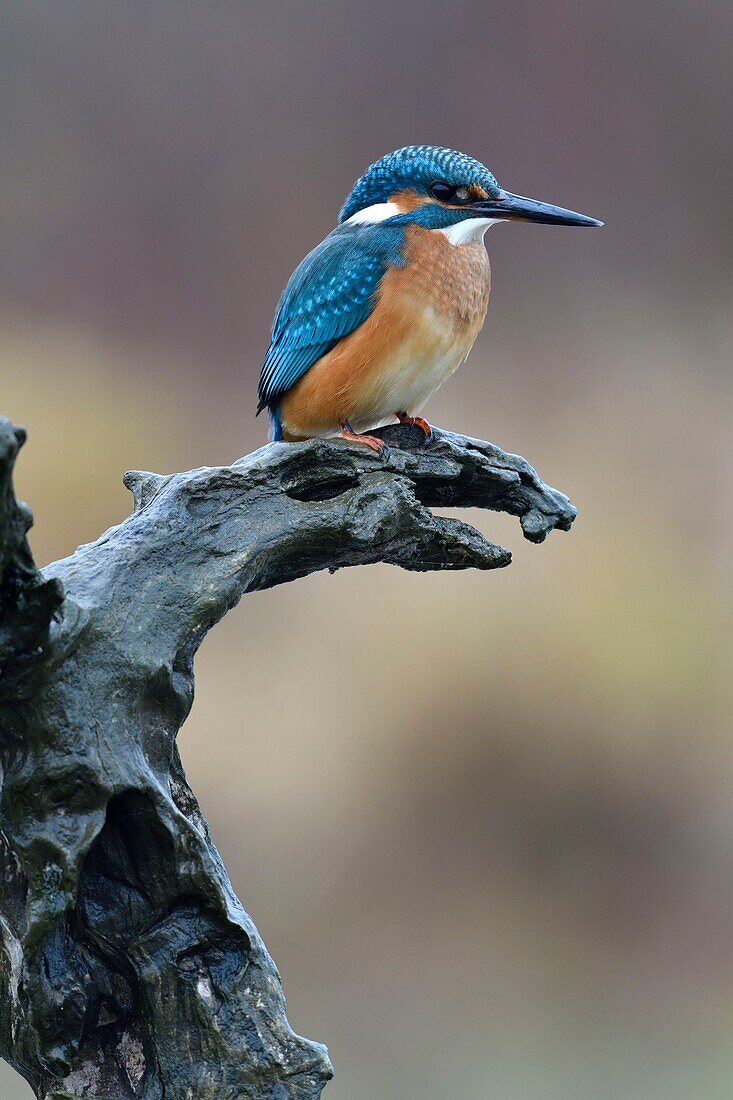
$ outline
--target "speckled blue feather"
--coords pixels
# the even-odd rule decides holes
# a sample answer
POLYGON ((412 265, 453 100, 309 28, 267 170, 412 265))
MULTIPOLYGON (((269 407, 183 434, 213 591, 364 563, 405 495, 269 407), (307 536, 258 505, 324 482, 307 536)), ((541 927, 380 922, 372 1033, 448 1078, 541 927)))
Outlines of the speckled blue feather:
POLYGON ((278 434, 277 402, 314 363, 366 320, 372 311, 379 282, 389 266, 403 265, 402 250, 404 239, 404 226, 389 224, 383 225, 348 225, 338 227, 302 261, 289 280, 278 305, 273 324, 271 341, 260 376, 258 413, 266 406, 274 407, 273 428, 276 439, 278 434))
POLYGON ((342 208, 339 219, 342 223, 360 210, 372 205, 388 201, 391 196, 404 189, 427 193, 432 183, 438 180, 457 185, 475 184, 481 187, 490 195, 498 195, 500 188, 494 176, 483 164, 466 154, 445 148, 424 145, 404 147, 383 157, 372 165, 357 182, 342 208))

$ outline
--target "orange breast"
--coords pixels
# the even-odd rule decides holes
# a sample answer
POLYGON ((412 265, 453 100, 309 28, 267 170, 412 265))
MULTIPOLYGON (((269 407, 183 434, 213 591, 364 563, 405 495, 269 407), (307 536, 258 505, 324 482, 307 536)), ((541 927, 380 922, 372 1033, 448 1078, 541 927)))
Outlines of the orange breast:
POLYGON ((282 400, 280 407, 284 439, 299 439, 336 431, 343 420, 360 432, 391 418, 398 411, 417 413, 431 394, 466 358, 484 321, 490 289, 490 268, 487 253, 481 241, 455 246, 440 233, 413 227, 407 233, 404 267, 390 269, 381 281, 374 310, 367 320, 310 368, 282 400))
POLYGON ((480 240, 457 246, 450 243, 443 233, 414 227, 407 231, 406 268, 396 269, 402 291, 425 304, 429 304, 462 335, 473 333, 474 341, 484 321, 490 292, 490 265, 486 249, 480 240))

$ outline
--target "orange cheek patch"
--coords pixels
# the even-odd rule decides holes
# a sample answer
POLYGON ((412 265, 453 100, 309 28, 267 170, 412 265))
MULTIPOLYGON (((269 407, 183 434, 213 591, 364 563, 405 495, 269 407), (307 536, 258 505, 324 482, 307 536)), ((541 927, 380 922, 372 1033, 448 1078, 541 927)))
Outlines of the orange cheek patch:
MULTIPOLYGON (((480 185, 472 184, 467 187, 466 190, 470 204, 476 202, 485 200, 489 198, 488 194, 480 185)), ((466 203, 455 204, 449 203, 440 203, 439 205, 443 206, 449 209, 465 209, 466 203)))
POLYGON ((472 201, 483 201, 489 198, 488 192, 482 187, 476 184, 472 184, 467 188, 469 196, 472 201))
POLYGON ((408 213, 418 209, 431 201, 427 195, 420 195, 415 192, 408 189, 404 189, 391 196, 388 201, 398 207, 400 213, 408 213))
MULTIPOLYGON (((465 204, 442 203, 426 195, 422 195, 408 189, 404 189, 393 194, 388 201, 396 206, 401 214, 412 212, 426 205, 430 204, 448 209, 461 209, 465 204)), ((471 202, 483 201, 489 198, 488 192, 478 184, 471 184, 466 189, 471 202)))

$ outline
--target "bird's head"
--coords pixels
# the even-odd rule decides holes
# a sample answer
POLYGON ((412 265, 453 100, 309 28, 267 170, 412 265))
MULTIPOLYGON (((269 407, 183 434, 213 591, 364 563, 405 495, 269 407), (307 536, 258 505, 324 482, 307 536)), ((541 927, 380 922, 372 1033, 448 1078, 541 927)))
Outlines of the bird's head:
POLYGON ((458 241, 475 236, 470 222, 481 236, 488 225, 501 220, 520 220, 571 226, 601 226, 602 222, 566 209, 503 191, 494 176, 482 163, 463 153, 434 146, 408 146, 387 155, 375 162, 356 183, 341 210, 339 221, 371 224, 396 218, 401 222, 410 221, 428 228, 442 229, 458 241))

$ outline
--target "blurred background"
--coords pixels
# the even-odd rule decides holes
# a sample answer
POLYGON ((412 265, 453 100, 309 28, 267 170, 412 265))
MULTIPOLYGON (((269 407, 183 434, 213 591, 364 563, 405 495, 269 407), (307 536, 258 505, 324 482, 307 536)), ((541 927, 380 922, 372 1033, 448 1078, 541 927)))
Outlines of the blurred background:
MULTIPOLYGON (((0 38, 0 411, 29 428, 16 485, 37 516, 31 542, 39 564, 67 555, 130 510, 120 475, 129 467, 163 472, 229 462, 264 443, 267 425, 253 417, 257 379, 276 299, 295 264, 328 232, 355 177, 377 156, 406 143, 448 144, 483 159, 506 188, 606 219, 599 233, 503 224, 486 236, 495 275, 489 318, 468 364, 430 403, 431 421, 522 453, 579 506, 577 527, 539 547, 524 543, 516 520, 482 513, 468 518, 516 554, 508 571, 414 576, 382 566, 314 577, 246 599, 207 639, 197 660, 197 702, 180 738, 183 759, 236 886, 282 971, 293 1027, 328 1044, 338 1074, 324 1094, 333 1100, 439 1100, 453 1096, 516 1100, 726 1098, 733 1092, 733 799, 731 588, 733 439, 731 361, 732 6, 728 0, 586 0, 359 2, 353 0, 87 3, 4 2, 0 38)), ((0 1096, 20 1100, 28 1089, 3 1066, 0 1096)))

